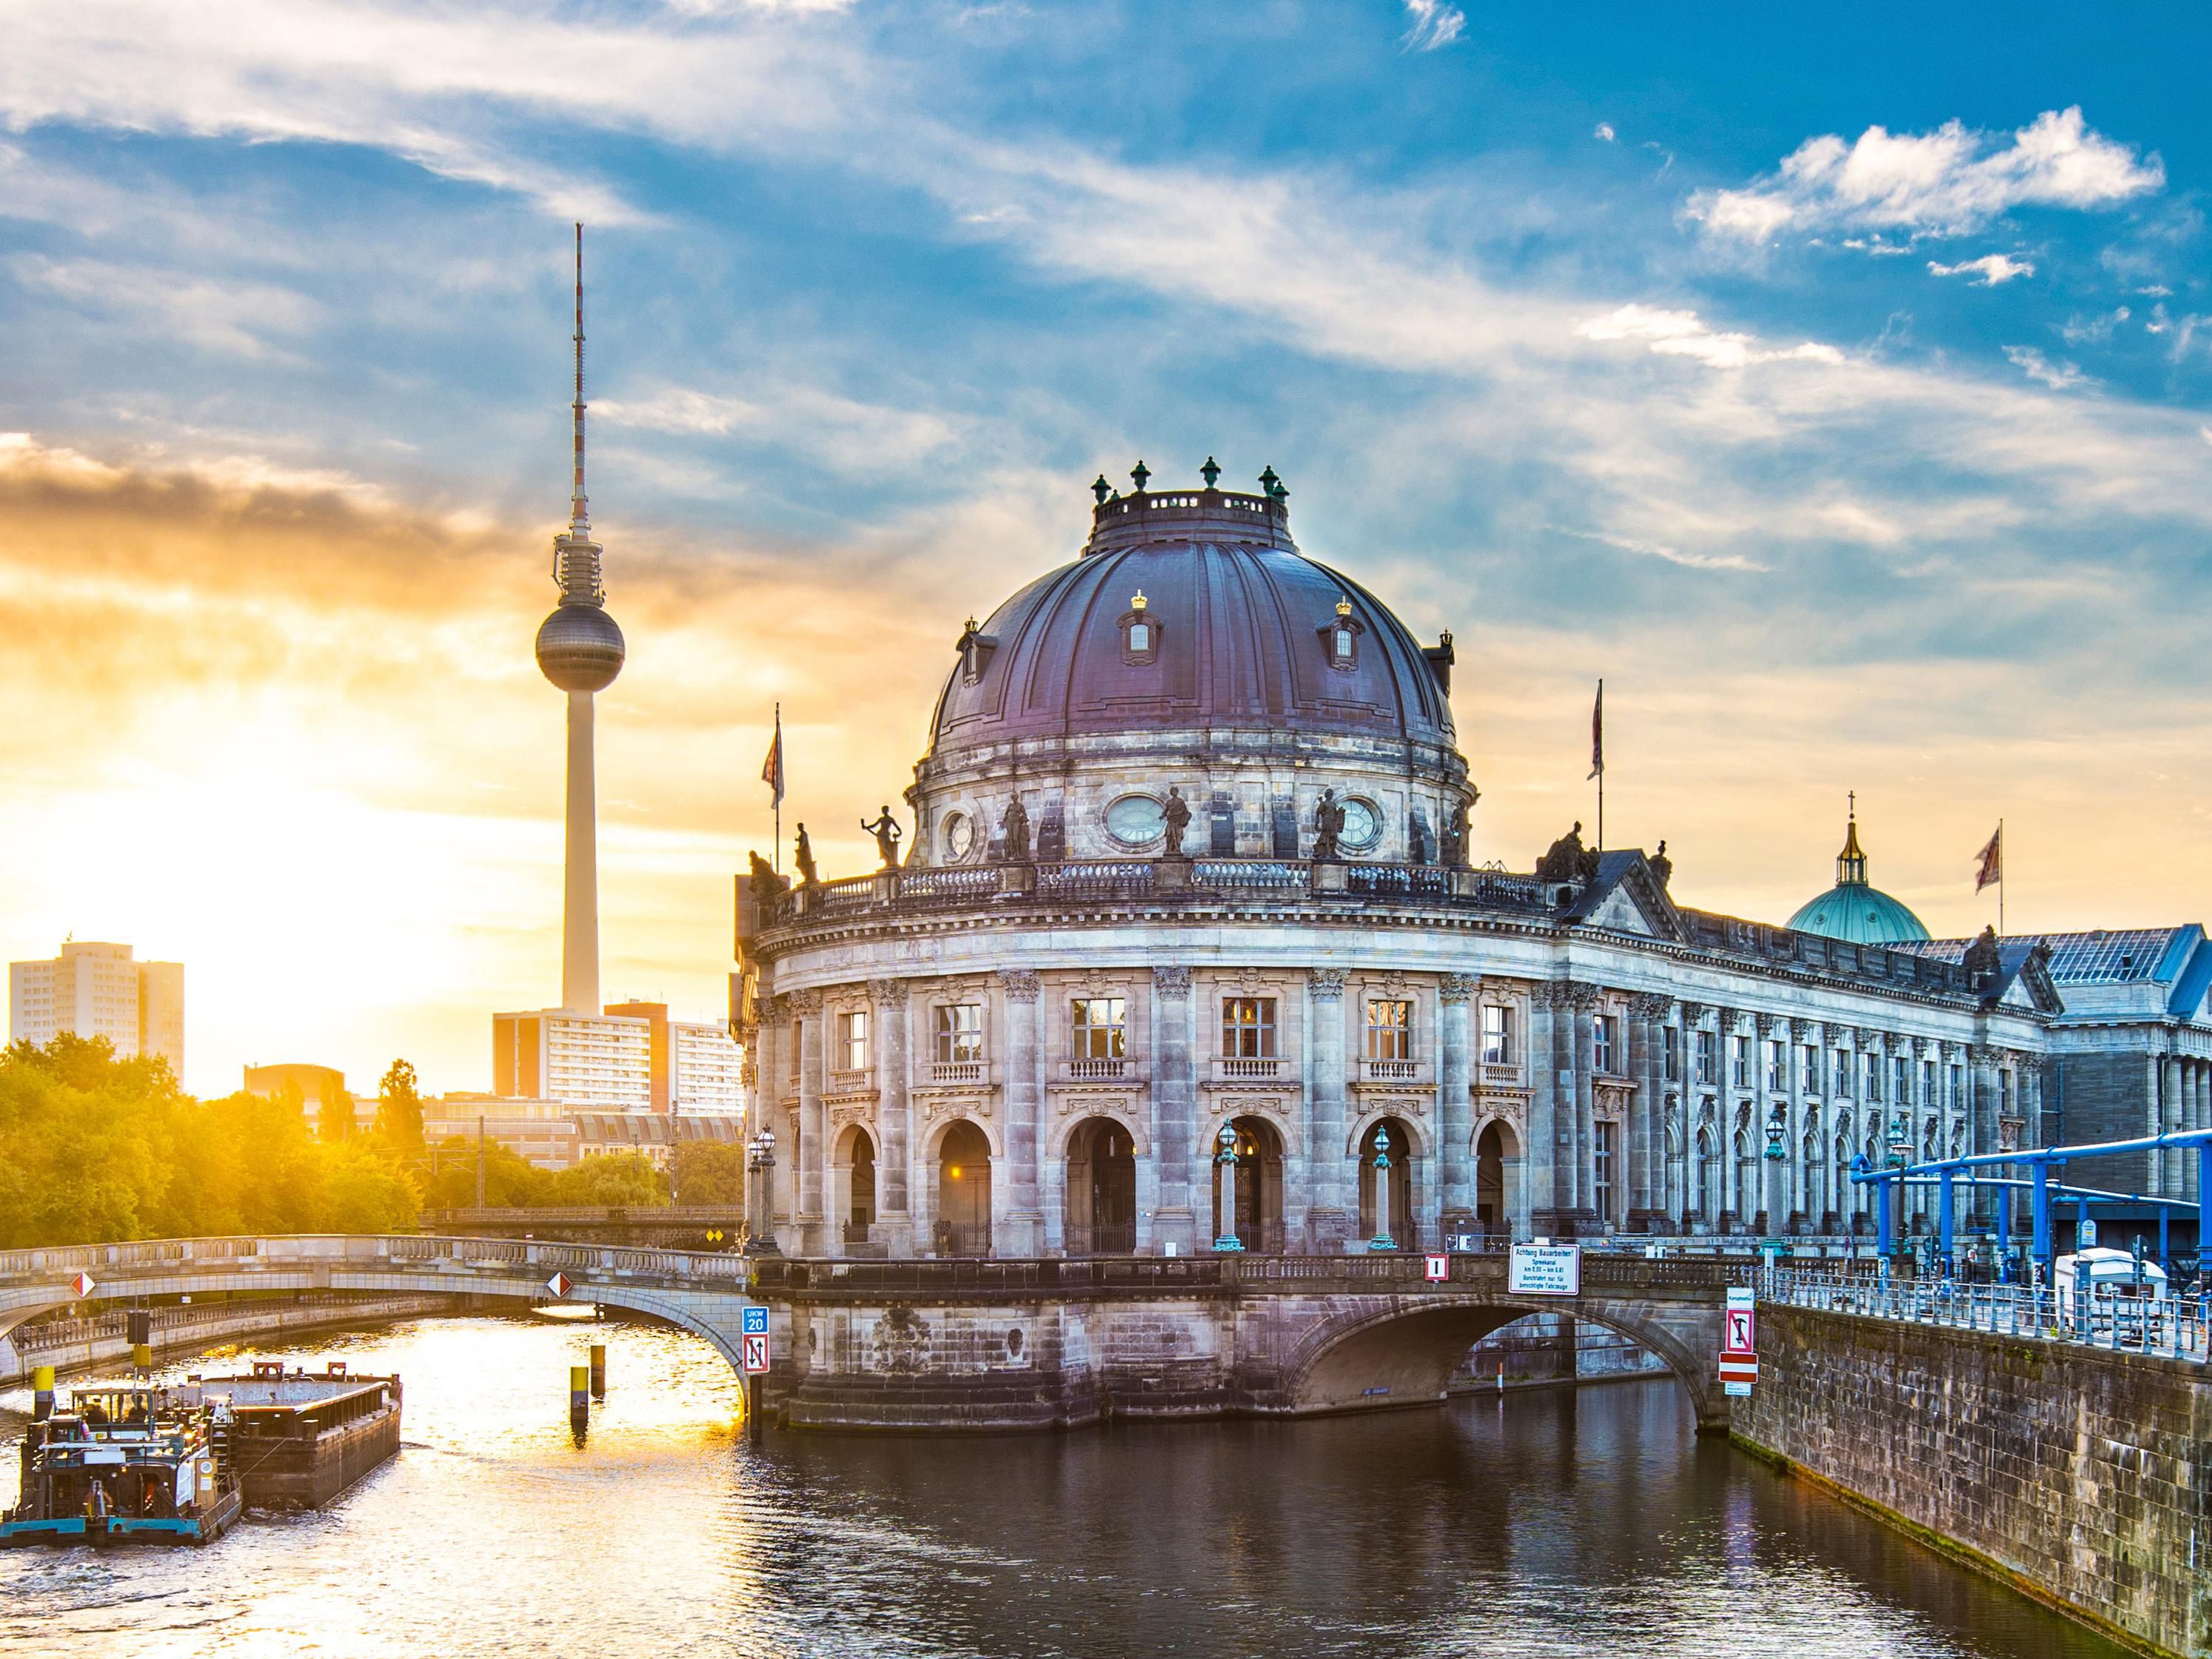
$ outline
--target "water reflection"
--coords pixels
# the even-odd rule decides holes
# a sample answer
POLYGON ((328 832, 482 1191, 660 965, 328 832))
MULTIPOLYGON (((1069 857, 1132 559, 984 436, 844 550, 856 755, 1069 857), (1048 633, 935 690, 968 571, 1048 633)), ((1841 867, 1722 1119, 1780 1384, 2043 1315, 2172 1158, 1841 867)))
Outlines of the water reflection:
MULTIPOLYGON (((209 1552, 0 1556, 0 1650, 62 1656, 463 1655, 1465 1655, 2115 1656, 2119 1650, 1714 1443, 1697 1441, 1671 1381, 1625 1382, 1573 1394, 1478 1397, 1446 1411, 1291 1424, 1239 1423, 965 1440, 774 1436, 757 1451, 741 1440, 738 1382, 706 1345, 682 1333, 471 1318, 260 1352, 404 1373, 407 1443, 401 1457, 328 1514, 247 1526, 209 1552), (595 1340, 609 1345, 609 1392, 580 1447, 569 1436, 567 1370, 595 1340)), ((0 1491, 13 1492, 20 1416, 2 1424, 0 1491)))

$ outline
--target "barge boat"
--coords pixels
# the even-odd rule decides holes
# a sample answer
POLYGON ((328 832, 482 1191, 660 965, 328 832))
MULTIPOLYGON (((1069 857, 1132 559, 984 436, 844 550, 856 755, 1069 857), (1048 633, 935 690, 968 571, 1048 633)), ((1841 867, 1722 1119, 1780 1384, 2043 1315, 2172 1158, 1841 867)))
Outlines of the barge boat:
POLYGON ((0 1547, 125 1543, 208 1544, 234 1525, 243 1508, 240 1486, 219 1454, 213 1413, 198 1404, 175 1400, 173 1390, 141 1387, 79 1390, 70 1395, 70 1409, 29 1424, 23 1443, 21 1485, 17 1504, 0 1515, 0 1547))
POLYGON ((331 1362, 322 1373, 286 1370, 281 1362, 254 1362, 250 1376, 198 1376, 170 1391, 174 1398, 202 1407, 210 1413, 226 1465, 235 1472, 249 1508, 288 1510, 321 1507, 398 1453, 400 1445, 401 1387, 397 1376, 349 1375, 343 1362, 331 1362))

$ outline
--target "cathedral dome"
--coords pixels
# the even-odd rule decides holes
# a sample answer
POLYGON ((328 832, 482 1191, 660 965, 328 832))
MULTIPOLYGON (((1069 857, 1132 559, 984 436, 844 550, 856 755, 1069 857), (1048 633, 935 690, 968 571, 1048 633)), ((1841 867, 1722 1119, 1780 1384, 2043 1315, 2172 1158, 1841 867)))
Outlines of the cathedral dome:
POLYGON ((1424 648, 1389 607, 1355 581, 1300 554, 1288 531, 1285 494, 1270 470, 1261 493, 1146 491, 1140 464, 1136 494, 1109 496, 1101 479, 1091 535, 1079 558, 1037 577, 960 635, 912 794, 930 848, 932 819, 940 820, 945 843, 922 854, 935 862, 979 855, 1012 798, 1056 825, 1050 838, 1071 857, 1123 855, 1152 848, 1170 782, 1208 815, 1205 846, 1261 854, 1293 843, 1326 787, 1346 797, 1369 856, 1422 859, 1472 799, 1449 710, 1450 637, 1424 648))
POLYGON ((1902 902, 1869 885, 1866 876, 1867 859, 1856 836, 1855 811, 1847 825, 1846 841, 1838 860, 1838 880, 1833 888, 1801 907, 1788 922, 1789 928, 1859 944, 1881 945, 1927 940, 1931 937, 1923 923, 1902 902))
POLYGON ((1376 739, 1440 757, 1455 743, 1448 700, 1449 640, 1425 652, 1391 611, 1357 583, 1297 552, 1281 499, 1209 491, 1117 495, 1097 507, 1092 535, 1080 558, 1036 578, 963 635, 933 723, 932 758, 980 745, 1181 727, 1261 726, 1275 732, 1376 739))

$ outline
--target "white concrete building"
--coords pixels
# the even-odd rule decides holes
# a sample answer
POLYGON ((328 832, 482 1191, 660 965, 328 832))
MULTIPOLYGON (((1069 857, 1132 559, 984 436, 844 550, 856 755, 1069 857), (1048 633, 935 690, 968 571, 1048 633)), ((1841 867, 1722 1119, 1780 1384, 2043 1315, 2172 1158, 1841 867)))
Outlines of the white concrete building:
POLYGON ((184 1062, 184 969, 181 963, 135 962, 131 945, 108 942, 69 942, 56 958, 10 963, 10 1039, 43 1046, 62 1032, 107 1038, 118 1056, 158 1055, 167 1060, 173 1072, 181 1076, 184 1062))
POLYGON ((723 1024, 669 1022, 669 1110, 684 1115, 742 1115, 744 1109, 744 1054, 723 1024))
POLYGON ((494 1014, 494 1093, 500 1097, 556 1100, 574 1106, 645 1112, 653 1106, 653 1023, 647 1018, 550 1009, 494 1014))

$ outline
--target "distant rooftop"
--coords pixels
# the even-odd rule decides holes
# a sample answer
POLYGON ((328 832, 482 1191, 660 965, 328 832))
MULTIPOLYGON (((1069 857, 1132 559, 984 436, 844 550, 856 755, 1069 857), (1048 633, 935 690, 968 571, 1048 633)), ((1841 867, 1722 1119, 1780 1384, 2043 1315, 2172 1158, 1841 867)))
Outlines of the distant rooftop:
MULTIPOLYGON (((2061 986, 2114 985, 2171 979, 2180 970, 2198 930, 2194 923, 2149 929, 2112 930, 2008 936, 2008 939, 2045 944, 2051 951, 2050 970, 2053 981, 2061 986)), ((1892 948, 1954 962, 1960 961, 1972 940, 1954 939, 1895 945, 1892 948)))

